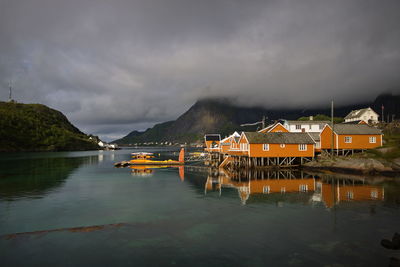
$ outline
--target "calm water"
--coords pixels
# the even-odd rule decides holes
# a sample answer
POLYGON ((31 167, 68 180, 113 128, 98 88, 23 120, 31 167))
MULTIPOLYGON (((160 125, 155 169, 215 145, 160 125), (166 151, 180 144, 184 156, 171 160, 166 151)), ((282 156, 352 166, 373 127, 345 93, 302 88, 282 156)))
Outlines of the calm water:
MULTIPOLYGON (((400 232, 400 180, 382 179, 367 180, 362 177, 355 179, 344 176, 317 176, 299 172, 259 173, 244 174, 216 173, 200 168, 183 168, 147 169, 113 168, 113 162, 129 159, 130 149, 121 151, 17 154, 0 154, 0 266, 158 266, 162 265, 185 266, 388 266, 390 257, 400 258, 400 251, 388 251, 380 245, 381 238, 391 238, 394 232, 400 232)), ((167 158, 174 156, 170 151, 150 149, 167 158)))

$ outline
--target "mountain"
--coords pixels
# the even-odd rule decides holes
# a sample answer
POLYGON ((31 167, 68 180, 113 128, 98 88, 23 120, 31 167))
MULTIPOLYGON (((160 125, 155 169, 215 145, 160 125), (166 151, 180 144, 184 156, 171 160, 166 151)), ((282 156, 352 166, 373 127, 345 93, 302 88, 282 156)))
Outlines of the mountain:
POLYGON ((205 99, 198 101, 187 111, 176 120, 158 124, 150 128, 143 132, 133 131, 123 138, 113 141, 118 144, 127 144, 149 142, 163 142, 167 141, 174 142, 189 142, 201 139, 205 133, 209 133, 216 132, 226 134, 230 133, 236 130, 255 129, 254 127, 248 128, 239 127, 241 123, 258 121, 266 111, 261 108, 247 108, 237 107, 226 101, 205 99))
MULTIPOLYGON (((269 122, 280 119, 286 119, 295 120, 301 117, 310 116, 314 116, 320 114, 330 115, 330 103, 328 103, 326 108, 292 109, 283 108, 281 109, 268 109, 260 107, 241 107, 234 104, 228 99, 203 99, 198 101, 187 111, 174 121, 157 124, 143 132, 133 131, 123 138, 113 141, 119 145, 127 144, 149 142, 191 142, 201 140, 205 133, 219 133, 223 136, 231 134, 234 131, 249 131, 256 130, 257 126, 252 126, 240 127, 241 124, 257 122, 261 120, 263 116, 267 116, 269 122)), ((371 106, 376 112, 380 113, 382 103, 385 107, 385 114, 396 114, 395 117, 400 119, 399 103, 400 105, 400 96, 395 96, 388 94, 377 96, 376 100, 370 103, 362 103, 335 108, 335 116, 340 117, 344 117, 352 110, 371 106)))
POLYGON ((384 120, 387 121, 389 116, 389 121, 392 121, 392 118, 399 120, 400 118, 400 95, 384 94, 380 94, 371 105, 371 108, 380 115, 380 120, 382 119, 381 116, 381 111, 382 105, 384 108, 384 120))
POLYGON ((79 150, 85 150, 98 149, 98 144, 94 141, 89 141, 89 137, 83 133, 68 121, 65 115, 58 111, 41 104, 26 104, 11 102, 0 102, 0 152, 19 151, 56 151, 79 150))

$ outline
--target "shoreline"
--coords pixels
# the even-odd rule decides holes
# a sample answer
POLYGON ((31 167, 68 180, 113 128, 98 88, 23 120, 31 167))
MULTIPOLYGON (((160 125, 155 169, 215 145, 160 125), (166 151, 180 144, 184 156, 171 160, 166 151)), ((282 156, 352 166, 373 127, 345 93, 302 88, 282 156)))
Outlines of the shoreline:
POLYGON ((388 177, 393 178, 400 177, 400 171, 381 171, 365 169, 347 168, 331 166, 302 166, 301 169, 305 171, 309 171, 313 172, 315 171, 326 174, 343 174, 361 176, 378 177, 382 176, 383 177, 388 177))
POLYGON ((337 157, 332 159, 328 158, 318 160, 307 163, 300 167, 306 170, 314 170, 323 171, 346 174, 367 175, 372 176, 376 176, 395 177, 400 176, 400 158, 389 160, 381 158, 361 157, 337 157))

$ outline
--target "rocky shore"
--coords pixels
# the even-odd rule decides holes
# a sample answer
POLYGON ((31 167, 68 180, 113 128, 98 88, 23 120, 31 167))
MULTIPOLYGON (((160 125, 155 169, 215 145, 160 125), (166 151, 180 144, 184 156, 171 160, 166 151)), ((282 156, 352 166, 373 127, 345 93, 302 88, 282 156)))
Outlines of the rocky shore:
POLYGON ((309 170, 331 171, 336 172, 354 174, 374 175, 393 176, 400 176, 400 158, 389 160, 381 158, 350 157, 335 157, 333 158, 322 158, 305 164, 302 168, 309 170))

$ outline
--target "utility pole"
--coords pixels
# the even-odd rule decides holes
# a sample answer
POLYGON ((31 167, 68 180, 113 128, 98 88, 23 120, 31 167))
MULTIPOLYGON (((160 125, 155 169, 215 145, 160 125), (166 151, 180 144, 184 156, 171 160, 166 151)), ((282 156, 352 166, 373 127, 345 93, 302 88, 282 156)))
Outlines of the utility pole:
POLYGON ((334 102, 332 99, 331 104, 331 126, 332 130, 331 139, 331 158, 335 157, 334 156, 334 119, 333 121, 334 115, 334 102))
POLYGON ((266 128, 265 127, 265 123, 266 119, 265 114, 262 119, 262 129, 266 128))
POLYGON ((253 123, 245 123, 240 125, 241 127, 248 126, 252 126, 261 124, 262 125, 262 129, 264 129, 265 128, 266 120, 268 117, 264 115, 261 121, 260 121, 253 123))
POLYGON ((12 102, 12 82, 10 79, 9 84, 9 102, 12 102))

